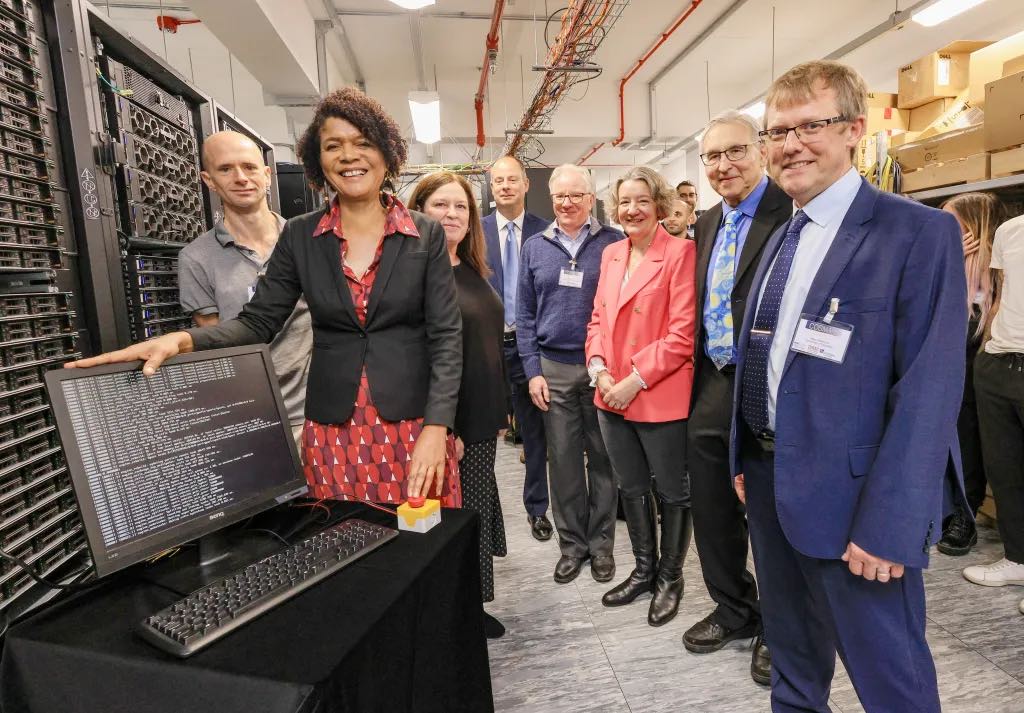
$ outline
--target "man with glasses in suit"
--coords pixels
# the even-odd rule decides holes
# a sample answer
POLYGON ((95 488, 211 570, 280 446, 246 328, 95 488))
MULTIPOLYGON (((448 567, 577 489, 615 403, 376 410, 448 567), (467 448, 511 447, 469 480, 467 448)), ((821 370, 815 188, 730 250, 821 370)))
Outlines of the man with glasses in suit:
POLYGON ((729 476, 729 451, 736 358, 736 337, 743 318, 751 283, 768 237, 791 217, 791 199, 765 175, 765 147, 758 136, 759 126, 748 114, 730 110, 714 118, 707 126, 701 140, 701 157, 709 183, 723 201, 704 213, 696 222, 698 312, 693 397, 688 433, 688 455, 695 537, 705 583, 717 608, 683 634, 684 646, 693 653, 713 653, 732 641, 756 638, 751 663, 751 676, 760 684, 770 683, 770 657, 764 644, 756 583, 747 568, 748 532, 745 512, 732 488, 729 476))

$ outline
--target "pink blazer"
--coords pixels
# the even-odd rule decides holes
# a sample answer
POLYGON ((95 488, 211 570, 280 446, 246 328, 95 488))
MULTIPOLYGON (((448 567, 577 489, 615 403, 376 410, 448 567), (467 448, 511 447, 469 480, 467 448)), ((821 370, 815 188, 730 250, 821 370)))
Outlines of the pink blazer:
POLYGON ((602 254, 601 271, 586 343, 586 358, 601 357, 617 382, 628 376, 634 365, 649 388, 640 391, 624 412, 613 409, 603 402, 599 390, 595 394, 595 403, 600 409, 621 414, 628 420, 643 422, 663 422, 688 418, 692 384, 696 311, 695 280, 696 251, 693 241, 673 237, 659 226, 646 256, 623 288, 622 283, 628 261, 630 242, 628 238, 609 245, 602 254))

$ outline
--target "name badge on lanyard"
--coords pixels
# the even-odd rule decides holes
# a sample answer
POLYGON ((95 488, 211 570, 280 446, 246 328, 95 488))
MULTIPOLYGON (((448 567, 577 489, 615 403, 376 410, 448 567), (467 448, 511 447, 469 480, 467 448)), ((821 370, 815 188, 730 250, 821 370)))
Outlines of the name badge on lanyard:
POLYGON ((265 268, 259 270, 255 280, 247 287, 247 302, 252 300, 254 296, 261 279, 266 275, 265 268))
POLYGON ((853 325, 835 321, 834 317, 839 307, 839 298, 832 298, 829 312, 823 319, 811 314, 801 314, 791 346, 792 351, 840 364, 844 361, 854 329, 853 325))
POLYGON ((583 282, 584 271, 577 269, 577 264, 575 259, 570 259, 570 268, 561 268, 559 278, 559 286, 575 288, 582 288, 583 282))

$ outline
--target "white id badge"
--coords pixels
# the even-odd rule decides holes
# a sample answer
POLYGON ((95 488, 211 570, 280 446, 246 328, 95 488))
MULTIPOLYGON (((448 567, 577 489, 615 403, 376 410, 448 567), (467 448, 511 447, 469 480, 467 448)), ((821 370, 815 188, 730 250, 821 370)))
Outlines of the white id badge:
POLYGON ((578 270, 560 268, 559 284, 561 286, 576 288, 582 288, 584 271, 578 270))
POLYGON ((251 301, 254 296, 256 289, 256 285, 259 283, 253 283, 247 287, 247 301, 251 301))
POLYGON ((853 325, 822 319, 812 314, 801 314, 791 346, 792 351, 842 364, 844 360, 854 329, 853 325))

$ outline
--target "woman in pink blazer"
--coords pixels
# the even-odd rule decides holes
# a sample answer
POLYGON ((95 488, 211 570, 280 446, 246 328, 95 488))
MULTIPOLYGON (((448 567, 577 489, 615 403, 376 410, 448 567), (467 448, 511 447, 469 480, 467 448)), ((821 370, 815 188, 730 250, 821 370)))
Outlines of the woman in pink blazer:
POLYGON ((620 492, 636 564, 629 577, 602 597, 604 606, 625 606, 647 591, 653 593, 647 623, 658 627, 675 617, 683 590, 682 568, 691 533, 689 480, 686 469, 686 429, 693 376, 694 335, 696 314, 694 242, 672 238, 658 223, 670 210, 674 192, 658 173, 646 167, 636 167, 613 184, 608 211, 621 224, 628 239, 610 245, 603 251, 600 277, 586 345, 588 367, 597 387, 595 397, 601 429, 620 492), (661 553, 659 562, 655 526, 656 520, 652 478, 661 507, 661 553))

